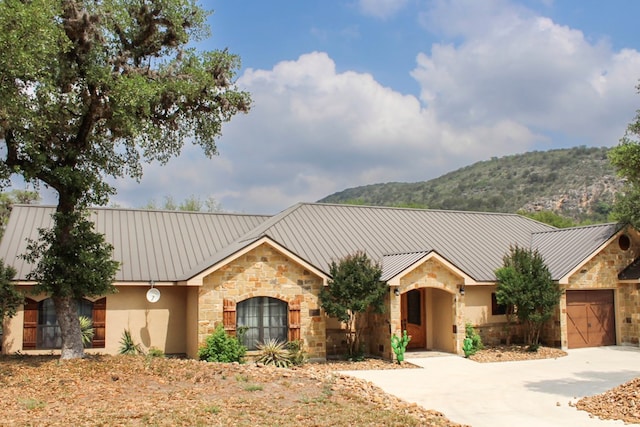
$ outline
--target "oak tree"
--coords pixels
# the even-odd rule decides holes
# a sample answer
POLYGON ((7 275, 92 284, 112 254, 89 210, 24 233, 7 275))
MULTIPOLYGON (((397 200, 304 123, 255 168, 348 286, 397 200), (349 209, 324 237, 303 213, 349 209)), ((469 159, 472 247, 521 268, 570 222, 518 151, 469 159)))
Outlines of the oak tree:
POLYGON ((27 259, 37 265, 31 278, 38 282, 38 290, 52 295, 62 335, 62 358, 83 357, 80 328, 76 312, 77 298, 111 292, 117 266, 111 260, 111 247, 94 229, 87 216, 88 207, 106 204, 115 190, 105 179, 109 177, 142 177, 142 162, 157 161, 164 163, 179 153, 187 140, 200 145, 208 157, 216 154, 216 139, 221 133, 222 125, 239 112, 248 112, 251 102, 249 94, 237 89, 234 78, 240 65, 238 57, 225 50, 197 52, 192 43, 208 36, 207 13, 192 0, 3 0, 0 5, 0 137, 4 144, 4 158, 0 163, 0 176, 6 184, 11 174, 19 174, 28 182, 42 183, 57 193, 57 205, 52 230, 41 230, 41 241, 31 243, 27 259))
MULTIPOLYGON (((620 221, 632 224, 635 228, 640 228, 640 110, 636 110, 636 115, 632 122, 627 127, 625 134, 621 139, 618 146, 612 148, 609 152, 609 158, 612 164, 616 168, 618 175, 626 179, 624 190, 617 195, 613 210, 614 217, 620 221)), ((640 84, 636 88, 640 93, 640 84)))

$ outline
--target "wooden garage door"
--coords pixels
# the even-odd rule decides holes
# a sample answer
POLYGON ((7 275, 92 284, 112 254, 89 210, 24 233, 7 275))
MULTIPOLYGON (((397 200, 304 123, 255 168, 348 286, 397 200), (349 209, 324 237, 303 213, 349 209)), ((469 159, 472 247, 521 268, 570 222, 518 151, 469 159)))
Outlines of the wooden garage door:
POLYGON ((615 344, 615 332, 614 297, 612 290, 591 290, 587 291, 566 291, 567 307, 567 322, 568 344, 569 348, 595 347, 615 344))

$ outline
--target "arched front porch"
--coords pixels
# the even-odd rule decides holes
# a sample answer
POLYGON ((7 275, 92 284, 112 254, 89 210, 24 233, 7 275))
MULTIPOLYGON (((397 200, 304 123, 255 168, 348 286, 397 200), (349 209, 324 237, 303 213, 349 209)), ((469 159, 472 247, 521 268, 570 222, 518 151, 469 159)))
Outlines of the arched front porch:
POLYGON ((416 288, 400 294, 400 318, 401 330, 406 330, 411 337, 408 347, 409 350, 433 350, 457 353, 456 296, 444 289, 432 288, 416 288))

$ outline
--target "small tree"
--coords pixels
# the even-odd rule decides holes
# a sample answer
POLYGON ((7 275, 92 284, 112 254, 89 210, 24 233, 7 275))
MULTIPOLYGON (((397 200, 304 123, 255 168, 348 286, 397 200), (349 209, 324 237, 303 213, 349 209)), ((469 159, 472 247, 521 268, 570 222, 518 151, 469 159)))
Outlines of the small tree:
POLYGON ((17 309, 24 301, 24 294, 17 290, 16 286, 10 281, 14 278, 16 271, 13 267, 4 265, 4 264, 0 259, 0 331, 2 328, 2 322, 5 317, 13 317, 15 314, 17 309))
POLYGON ((345 257, 338 262, 332 262, 330 268, 331 279, 328 286, 321 291, 320 296, 321 306, 329 316, 337 318, 346 324, 348 353, 351 357, 360 351, 360 342, 363 328, 362 315, 370 309, 378 313, 384 312, 384 298, 388 290, 386 284, 380 281, 382 271, 380 265, 373 262, 364 252, 360 251, 345 257))
POLYGON ((552 279, 551 275, 541 256, 537 250, 532 250, 515 246, 510 249, 510 253, 503 258, 504 266, 495 271, 498 282, 496 294, 498 304, 511 305, 515 306, 515 313, 519 321, 525 326, 525 343, 529 345, 531 349, 538 349, 540 333, 545 322, 549 320, 559 302, 560 291, 552 279))

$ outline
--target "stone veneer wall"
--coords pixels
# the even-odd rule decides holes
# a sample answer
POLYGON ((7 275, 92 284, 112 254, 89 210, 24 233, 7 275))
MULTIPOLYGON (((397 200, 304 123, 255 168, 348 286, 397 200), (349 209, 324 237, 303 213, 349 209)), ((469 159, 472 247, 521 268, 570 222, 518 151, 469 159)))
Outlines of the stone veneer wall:
MULTIPOLYGON (((435 259, 429 259, 401 278, 399 289, 401 294, 413 289, 426 288, 440 289, 452 295, 452 316, 446 328, 450 332, 446 340, 451 340, 451 346, 455 353, 462 354, 462 343, 465 337, 464 318, 464 296, 459 294, 457 286, 463 282, 463 278, 454 273, 447 267, 435 259), (456 325, 456 333, 453 332, 453 325, 456 325)), ((399 335, 401 331, 401 296, 390 295, 390 323, 391 333, 399 335)), ((427 327, 436 333, 437 329, 427 323, 427 327)), ((427 339, 427 348, 431 345, 427 339)), ((386 332, 384 327, 380 333, 386 332)))
MULTIPOLYGON (((561 290, 608 289, 613 289, 616 313, 616 334, 618 344, 636 344, 638 340, 638 332, 640 328, 640 301, 635 284, 618 283, 618 274, 634 261, 640 253, 640 237, 636 231, 628 231, 626 235, 630 236, 631 244, 627 250, 620 249, 617 237, 606 247, 571 276, 567 285, 561 285, 561 290)), ((546 342, 560 344, 562 348, 568 348, 567 331, 566 296, 563 292, 555 318, 546 325, 542 339, 546 342)))
POLYGON ((237 303, 249 298, 262 296, 276 298, 291 304, 300 304, 300 334, 310 359, 326 359, 326 319, 320 309, 319 294, 323 284, 322 278, 312 273, 270 245, 265 243, 225 265, 213 273, 203 279, 203 286, 199 289, 198 304, 198 341, 200 346, 214 330, 216 325, 223 322, 223 301, 228 300, 237 303))

